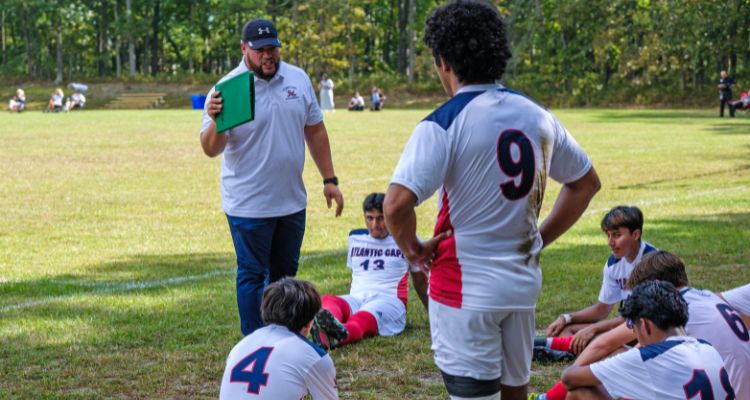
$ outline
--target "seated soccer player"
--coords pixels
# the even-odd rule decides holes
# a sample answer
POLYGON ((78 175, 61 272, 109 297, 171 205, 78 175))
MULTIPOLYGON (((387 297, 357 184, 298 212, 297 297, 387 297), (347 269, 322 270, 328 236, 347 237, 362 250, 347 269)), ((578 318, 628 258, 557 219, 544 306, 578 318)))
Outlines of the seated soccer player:
POLYGON ((220 399, 300 399, 309 394, 315 400, 321 399, 325 400, 338 399, 336 384, 336 372, 330 356, 323 350, 306 338, 311 328, 314 317, 321 307, 321 298, 312 283, 291 278, 284 278, 269 285, 264 292, 261 308, 262 318, 267 325, 244 337, 231 351, 227 359, 220 391, 220 399))
POLYGON ((620 313, 632 329, 641 346, 608 359, 585 366, 571 366, 563 372, 563 383, 569 391, 568 399, 606 399, 619 398, 642 399, 734 399, 735 395, 721 356, 718 351, 706 342, 687 336, 684 327, 688 320, 688 305, 673 285, 665 281, 646 281, 635 287, 632 294, 623 304, 620 313))
POLYGON ((535 360, 545 362, 545 355, 553 354, 554 359, 560 355, 537 350, 550 349, 579 354, 594 337, 615 327, 623 322, 622 317, 616 317, 610 320, 605 319, 611 312, 615 304, 627 298, 630 292, 626 289, 625 284, 631 272, 645 254, 655 250, 653 246, 642 240, 643 220, 642 212, 637 207, 617 206, 608 212, 601 221, 601 228, 607 236, 609 246, 612 252, 603 269, 603 279, 597 303, 578 311, 563 314, 547 327, 546 338, 536 338, 535 343, 535 360))
POLYGON ((322 309, 316 317, 312 332, 312 340, 325 348, 333 348, 358 342, 364 338, 377 335, 388 336, 399 334, 405 329, 408 287, 408 276, 411 271, 415 288, 424 306, 427 307, 427 277, 419 268, 410 266, 386 228, 382 211, 384 193, 370 193, 363 202, 364 217, 367 228, 350 232, 347 259, 347 266, 352 269, 352 281, 349 295, 338 296, 326 295, 322 297, 322 309))
POLYGON ((718 295, 733 308, 741 314, 745 325, 750 326, 750 283, 724 292, 718 295))
MULTIPOLYGON (((689 308, 689 317, 686 327, 687 334, 712 344, 724 359, 727 372, 738 399, 746 398, 750 399, 750 333, 738 314, 718 296, 709 291, 690 288, 684 265, 678 257, 666 251, 655 251, 645 257, 632 272, 627 284, 630 288, 646 281, 661 280, 669 282, 679 289, 689 308)), ((588 365, 624 350, 626 345, 636 338, 634 332, 623 324, 596 338, 578 357, 575 364, 581 366, 588 365)), ((532 394, 528 398, 542 400, 564 400, 567 393, 561 382, 557 384, 544 394, 532 394)))

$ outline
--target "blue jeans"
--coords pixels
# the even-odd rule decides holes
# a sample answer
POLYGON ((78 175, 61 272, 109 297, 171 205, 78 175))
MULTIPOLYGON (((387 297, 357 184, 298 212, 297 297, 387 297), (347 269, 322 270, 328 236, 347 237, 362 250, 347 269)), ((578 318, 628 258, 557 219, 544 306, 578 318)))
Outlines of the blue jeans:
POLYGON ((242 333, 246 336, 264 325, 260 310, 264 290, 268 284, 287 276, 295 276, 298 268, 299 256, 305 228, 306 211, 304 209, 296 213, 287 216, 268 218, 248 218, 227 216, 237 258, 237 277, 236 281, 237 301, 242 333))

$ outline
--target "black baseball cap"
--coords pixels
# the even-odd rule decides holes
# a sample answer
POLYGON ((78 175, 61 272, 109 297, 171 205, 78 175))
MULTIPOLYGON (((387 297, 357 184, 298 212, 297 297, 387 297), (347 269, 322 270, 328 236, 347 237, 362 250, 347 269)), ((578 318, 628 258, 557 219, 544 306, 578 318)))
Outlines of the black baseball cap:
POLYGON ((251 49, 257 50, 270 45, 277 47, 282 47, 277 34, 276 28, 272 22, 264 19, 255 19, 246 23, 243 29, 242 37, 242 41, 248 44, 251 49))

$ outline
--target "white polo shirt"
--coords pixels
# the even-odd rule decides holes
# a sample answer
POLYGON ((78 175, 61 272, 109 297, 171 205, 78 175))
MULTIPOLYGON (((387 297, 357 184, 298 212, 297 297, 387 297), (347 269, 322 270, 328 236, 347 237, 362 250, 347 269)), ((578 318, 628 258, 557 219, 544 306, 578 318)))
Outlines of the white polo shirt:
MULTIPOLYGON (((250 218, 264 218, 284 216, 298 212, 306 207, 306 193, 302 177, 305 155, 304 127, 317 124, 323 120, 310 79, 304 71, 282 61, 275 76, 268 81, 255 77, 255 120, 226 131, 228 141, 222 156, 221 169, 221 189, 222 207, 225 213, 231 216, 250 218)), ((212 122, 206 108, 215 88, 209 91, 204 108, 201 132, 205 131, 212 122)), ((238 67, 222 78, 221 82, 248 70, 243 59, 238 67)))
POLYGON ((537 223, 548 176, 561 183, 573 182, 584 176, 592 167, 591 161, 569 133, 551 113, 518 93, 496 84, 463 86, 457 94, 417 125, 405 148, 391 181, 410 190, 421 204, 439 188, 438 215, 434 233, 452 230, 453 234, 438 245, 430 274, 430 297, 442 305, 479 311, 528 310, 534 309, 541 285, 541 271, 537 262, 542 245, 537 223))

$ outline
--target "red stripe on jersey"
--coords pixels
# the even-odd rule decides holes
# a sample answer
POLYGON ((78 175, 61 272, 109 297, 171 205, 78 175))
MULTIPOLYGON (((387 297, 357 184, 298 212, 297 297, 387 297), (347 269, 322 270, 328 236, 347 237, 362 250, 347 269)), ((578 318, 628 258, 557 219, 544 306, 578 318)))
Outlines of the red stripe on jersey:
POLYGON ((409 272, 407 271, 402 278, 399 283, 397 289, 397 297, 404 303, 405 307, 408 307, 408 280, 409 272))
MULTIPOLYGON (((461 266, 457 257, 455 237, 455 232, 450 237, 440 242, 436 249, 430 274, 429 291, 430 297, 434 300, 442 304, 453 307, 461 308, 462 302, 462 287, 461 266)), ((447 193, 444 188, 443 198, 434 231, 434 235, 445 231, 454 229, 450 219, 450 211, 447 193)))

